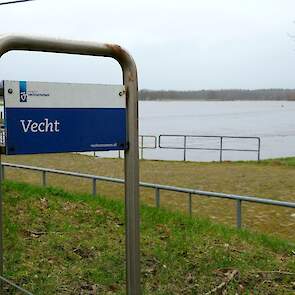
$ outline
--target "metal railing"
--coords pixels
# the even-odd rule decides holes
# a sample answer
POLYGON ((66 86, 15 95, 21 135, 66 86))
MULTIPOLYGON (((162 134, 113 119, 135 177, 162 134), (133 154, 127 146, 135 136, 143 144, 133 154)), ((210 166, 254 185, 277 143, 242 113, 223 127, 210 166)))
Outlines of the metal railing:
POLYGON ((4 283, 13 287, 14 288, 18 291, 19 291, 23 294, 29 295, 33 295, 32 293, 16 284, 10 280, 9 280, 6 278, 2 276, 0 276, 0 282, 1 280, 0 284, 2 284, 3 286, 4 283))
POLYGON ((141 159, 144 159, 144 149, 156 149, 157 147, 157 137, 152 135, 140 135, 139 138, 139 148, 141 152, 141 159), (146 143, 148 139, 151 144, 150 145, 146 143), (153 141, 150 141, 151 140, 153 141))
MULTIPOLYGON (((183 193, 187 195, 188 205, 187 204, 188 213, 191 217, 193 212, 192 203, 192 196, 202 196, 234 200, 236 203, 236 226, 238 229, 242 228, 242 202, 256 203, 260 204, 278 206, 290 208, 295 208, 295 202, 281 201, 263 198, 222 193, 218 192, 203 191, 195 189, 177 187, 165 185, 142 182, 140 182, 140 187, 146 188, 150 188, 154 190, 155 202, 156 207, 160 208, 161 195, 160 194, 161 191, 171 191, 176 192, 183 193)), ((55 174, 64 175, 83 178, 92 180, 92 193, 94 197, 97 193, 97 181, 103 181, 123 184, 125 180, 121 179, 103 176, 98 176, 94 175, 75 172, 46 168, 18 164, 6 163, 3 162, 1 166, 2 171, 1 175, 4 180, 5 174, 5 167, 24 169, 28 170, 37 171, 41 172, 41 179, 43 187, 47 186, 47 173, 55 174)))
POLYGON ((223 151, 230 151, 249 152, 253 152, 257 153, 257 159, 259 162, 260 158, 261 142, 260 137, 233 136, 217 136, 195 135, 159 135, 159 148, 166 149, 174 149, 183 150, 183 161, 187 161, 187 150, 200 150, 215 151, 219 151, 219 161, 222 162, 223 160, 223 151), (244 140, 246 139, 251 140, 255 140, 256 144, 257 144, 257 148, 253 149, 228 148, 224 147, 224 141, 227 139, 239 139, 244 140), (188 146, 188 139, 216 139, 217 141, 218 147, 188 146), (182 140, 180 146, 176 146, 164 145, 162 141, 166 138, 175 138, 173 139, 181 138, 182 140))
MULTIPOLYGON (((144 159, 144 150, 147 149, 157 149, 157 137, 153 135, 139 135, 139 144, 140 158, 143 159, 144 159), (150 146, 148 143, 147 145, 147 140, 153 140, 151 141, 150 142, 150 146)), ((123 152, 119 150, 118 153, 118 158, 120 158, 122 157, 121 152, 123 152)))

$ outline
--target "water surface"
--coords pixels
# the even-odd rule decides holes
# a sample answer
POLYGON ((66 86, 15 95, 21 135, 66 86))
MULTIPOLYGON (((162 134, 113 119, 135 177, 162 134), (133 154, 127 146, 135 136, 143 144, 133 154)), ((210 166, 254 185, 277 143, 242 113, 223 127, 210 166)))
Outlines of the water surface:
MULTIPOLYGON (((141 101, 139 104, 139 133, 147 135, 174 134, 208 135, 249 136, 257 136, 261 138, 261 159, 292 156, 295 156, 295 102, 287 101, 214 101, 215 102, 201 101, 196 102, 188 101, 141 101)), ((179 160, 183 159, 183 152, 180 150, 168 150, 159 149, 155 150, 144 150, 144 157, 148 159, 156 159, 179 160)), ((219 152, 215 151, 189 151, 187 155, 187 160, 198 161, 214 161, 219 160, 219 152)), ((223 153, 224 160, 246 160, 257 159, 257 153, 251 152, 232 152, 228 151, 223 153)), ((235 148, 256 149, 257 145, 256 141, 246 140, 228 140, 224 142, 224 148, 235 148)), ((188 145, 192 147, 218 147, 220 142, 215 139, 208 140, 200 139, 188 141, 188 145)), ((175 139, 171 144, 178 146, 182 145, 182 139, 175 139)), ((102 155, 117 155, 117 153, 98 153, 102 155)), ((145 145, 152 145, 152 142, 146 141, 145 145)))

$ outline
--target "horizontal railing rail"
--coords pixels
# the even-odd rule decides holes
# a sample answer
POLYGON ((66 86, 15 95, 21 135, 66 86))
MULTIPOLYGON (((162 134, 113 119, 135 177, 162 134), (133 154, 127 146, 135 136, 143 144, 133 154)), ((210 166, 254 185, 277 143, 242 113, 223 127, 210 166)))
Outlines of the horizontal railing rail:
MULTIPOLYGON (((143 159, 144 159, 144 150, 147 149, 157 149, 157 136, 151 135, 139 135, 139 144, 140 158, 143 159), (145 144, 146 142, 146 140, 152 140, 150 145, 145 144)), ((118 157, 121 158, 121 152, 119 149, 118 153, 118 157)))
MULTIPOLYGON (((3 284, 3 282, 13 287, 22 293, 28 295, 33 295, 32 293, 19 286, 13 282, 2 276, 0 276, 0 281, 3 281, 1 282, 0 283, 1 284, 3 284)), ((3 292, 1 295, 4 294, 3 292)))
MULTIPOLYGON (((140 182, 140 187, 149 188, 154 189, 155 201, 156 207, 160 208, 160 191, 171 191, 176 192, 183 193, 188 195, 188 212, 191 217, 192 213, 192 196, 202 196, 225 199, 228 199, 236 201, 236 224, 237 228, 242 228, 242 202, 256 203, 260 204, 277 206, 291 208, 295 208, 295 202, 291 202, 275 200, 266 198, 260 198, 252 196, 245 196, 241 195, 229 194, 217 192, 205 191, 195 189, 178 187, 166 185, 143 182, 140 182)), ((8 167, 12 168, 23 169, 41 172, 42 174, 42 185, 45 186, 47 185, 47 173, 57 174, 83 178, 90 179, 92 180, 92 193, 95 197, 96 193, 96 181, 103 181, 123 184, 124 180, 119 178, 115 178, 104 176, 99 176, 95 175, 76 172, 60 170, 56 169, 39 167, 17 164, 3 162, 1 166, 3 180, 5 176, 5 171, 4 167, 8 167)))
POLYGON ((223 160, 223 151, 228 151, 249 152, 253 152, 257 153, 257 160, 259 161, 260 159, 261 141, 260 137, 240 136, 226 136, 220 135, 222 136, 198 135, 175 135, 171 134, 167 135, 163 134, 159 136, 159 148, 168 149, 183 150, 183 160, 186 161, 187 159, 187 150, 200 150, 215 151, 219 151, 219 161, 222 162, 223 160), (224 148, 224 139, 239 139, 244 140, 246 139, 255 140, 257 147, 253 149, 249 148, 224 148), (196 147, 188 146, 187 140, 192 139, 217 139, 219 146, 215 148, 213 147, 196 147), (172 138, 176 139, 179 138, 183 139, 181 146, 164 145, 162 141, 166 138, 172 138))

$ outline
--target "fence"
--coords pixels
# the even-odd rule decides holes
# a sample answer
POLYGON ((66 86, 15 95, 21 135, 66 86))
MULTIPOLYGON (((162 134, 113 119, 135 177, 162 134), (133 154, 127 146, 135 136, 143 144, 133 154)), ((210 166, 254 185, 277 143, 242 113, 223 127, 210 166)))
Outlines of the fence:
MULTIPOLYGON (((295 202, 290 202, 267 199, 248 196, 235 195, 216 192, 204 191, 193 189, 176 187, 172 186, 157 184, 142 182, 140 182, 140 187, 149 188, 154 189, 155 204, 158 209, 160 206, 160 191, 171 191, 176 192, 183 193, 187 195, 187 204, 188 214, 192 217, 192 196, 202 196, 234 200, 236 203, 236 226, 238 229, 242 228, 242 202, 257 203, 261 204, 285 207, 291 208, 295 208, 295 202)), ((92 181, 92 193, 94 197, 97 193, 96 187, 97 181, 103 181, 123 184, 124 180, 123 179, 79 173, 54 169, 37 167, 17 164, 5 163, 3 162, 1 166, 2 171, 1 175, 4 180, 5 174, 5 167, 24 169, 28 170, 39 171, 42 176, 41 178, 43 186, 47 186, 47 175, 48 173, 64 175, 89 179, 92 181)))
MULTIPOLYGON (((157 149, 157 137, 152 135, 139 135, 139 142, 140 158, 143 159, 144 159, 144 150, 147 149, 157 149), (150 142, 147 142, 148 141, 150 142)), ((122 157, 121 152, 119 149, 118 154, 118 158, 120 158, 122 157)))
MULTIPOLYGON (((242 228, 242 202, 258 203, 261 204, 278 206, 291 208, 295 208, 295 203, 282 201, 245 196, 236 195, 214 192, 204 191, 192 189, 156 184, 140 182, 140 187, 150 188, 154 190, 155 202, 156 207, 160 208, 160 190, 168 191, 172 191, 187 194, 188 206, 188 212, 191 217, 192 215, 192 199, 193 195, 211 197, 234 200, 236 203, 236 226, 238 229, 242 228)), ((104 181, 123 184, 125 180, 121 179, 80 173, 60 170, 54 169, 37 167, 17 164, 5 163, 1 163, 1 176, 3 180, 5 177, 5 167, 38 171, 41 173, 42 185, 47 186, 47 174, 50 173, 84 178, 92 180, 92 193, 94 197, 97 193, 96 188, 96 181, 104 181)), ((6 283, 12 286, 24 294, 33 295, 33 294, 10 281, 0 275, 1 284, 6 283)))
MULTIPOLYGON (((188 135, 165 135, 163 134, 158 137, 153 135, 139 135, 139 144, 140 158, 144 160, 144 149, 157 149, 158 147, 162 149, 183 150, 183 161, 187 161, 187 150, 200 150, 215 151, 219 151, 219 161, 222 162, 223 160, 223 152, 226 151, 251 152, 257 153, 257 160, 260 161, 261 143, 260 137, 253 137, 231 136, 210 136, 188 135), (225 147, 226 141, 231 139, 250 140, 255 142, 256 148, 252 149, 238 148, 229 148, 225 147), (215 144, 215 147, 205 147, 201 145, 201 139, 214 140, 213 145, 215 144), (194 142, 188 142, 192 140, 192 139, 197 140, 197 146, 193 146, 194 142), (179 145, 170 145, 172 140, 172 144, 177 144, 177 139, 181 139, 179 145), (162 142, 169 138, 168 145, 162 142)), ((3 127, 4 126, 0 126, 0 145, 5 145, 5 131, 3 127)), ((122 158, 122 151, 118 150, 118 158, 122 158)), ((93 152, 93 156, 97 156, 97 152, 93 152)))
POLYGON ((257 153, 257 160, 260 161, 260 156, 261 142, 260 137, 231 136, 222 136, 190 135, 159 135, 159 148, 166 149, 170 149, 183 150, 183 160, 186 161, 187 159, 187 150, 200 150, 215 151, 219 151, 219 161, 222 162, 223 160, 223 151, 253 152, 257 153), (256 144, 256 148, 252 149, 238 148, 229 148, 225 147, 225 141, 231 139, 254 140, 256 144), (201 145, 201 139, 211 140, 215 140, 216 147, 205 147, 201 145), (181 139, 180 145, 176 146, 177 145, 172 146, 163 144, 163 141, 169 139, 168 145, 171 141, 171 139, 175 139, 173 145, 177 139, 181 139), (189 145, 188 141, 193 139, 193 140, 197 140, 197 146, 189 145))

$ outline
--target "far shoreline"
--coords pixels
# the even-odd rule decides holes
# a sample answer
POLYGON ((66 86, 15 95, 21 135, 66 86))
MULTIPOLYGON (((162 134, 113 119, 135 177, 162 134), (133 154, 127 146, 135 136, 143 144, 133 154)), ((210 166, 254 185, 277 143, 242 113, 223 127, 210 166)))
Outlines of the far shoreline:
POLYGON ((295 99, 254 99, 230 99, 214 99, 216 100, 208 99, 139 99, 139 101, 161 102, 204 102, 232 102, 236 101, 241 102, 256 102, 271 101, 290 102, 295 102, 295 99))

